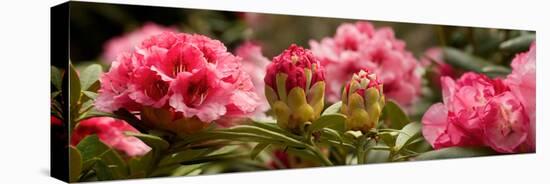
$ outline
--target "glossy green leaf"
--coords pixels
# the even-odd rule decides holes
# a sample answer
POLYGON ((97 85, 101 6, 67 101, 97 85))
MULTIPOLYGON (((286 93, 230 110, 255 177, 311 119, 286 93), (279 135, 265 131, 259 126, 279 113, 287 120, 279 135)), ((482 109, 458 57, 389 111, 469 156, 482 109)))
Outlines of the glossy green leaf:
POLYGON ((335 103, 330 106, 323 111, 322 115, 326 115, 330 114, 339 113, 341 109, 342 103, 343 102, 339 101, 335 103))
POLYGON ((201 168, 204 164, 194 164, 192 165, 187 165, 181 166, 174 170, 174 172, 170 175, 173 176, 186 176, 198 174, 195 172, 199 171, 199 173, 202 171, 201 168))
POLYGON ((338 131, 342 132, 345 131, 345 126, 346 116, 342 114, 336 113, 332 114, 329 114, 323 115, 319 118, 309 127, 311 133, 312 132, 318 131, 324 128, 331 128, 338 131))
POLYGON ((489 148, 483 147, 451 147, 447 148, 444 148, 427 152, 421 154, 414 158, 414 160, 428 160, 439 159, 456 158, 471 157, 484 156, 493 155, 497 154, 497 153, 489 148))
POLYGON ((201 149, 190 149, 167 155, 161 159, 158 165, 159 166, 163 166, 175 164, 192 160, 199 157, 204 156, 214 151, 216 149, 214 148, 205 148, 201 149))
POLYGON ((396 149, 399 150, 406 146, 413 141, 421 136, 422 127, 421 123, 417 122, 413 122, 408 124, 401 130, 401 132, 397 137, 395 145, 396 149))
POLYGON ((96 99, 98 94, 94 92, 88 91, 82 91, 83 94, 87 97, 91 99, 96 99))
POLYGON ((111 170, 109 169, 109 165, 101 160, 98 160, 94 166, 93 168, 94 170, 98 180, 100 181, 104 181, 116 179, 111 170))
POLYGON ((69 171, 70 173, 69 178, 70 182, 74 182, 78 181, 80 174, 82 170, 82 157, 79 151, 76 147, 72 146, 69 146, 69 155, 70 159, 69 164, 70 164, 69 171))
POLYGON ((51 66, 51 82, 56 89, 58 90, 62 90, 62 72, 60 70, 53 66, 51 66))
POLYGON ((125 161, 118 153, 118 152, 113 149, 109 149, 99 157, 101 158, 100 162, 105 163, 110 171, 112 176, 116 179, 122 179, 127 178, 128 174, 128 168, 125 161))
POLYGON ((257 156, 264 150, 268 147, 269 147, 270 144, 264 143, 258 143, 253 149, 250 154, 250 156, 252 160, 256 159, 257 156))
POLYGON ((70 64, 69 71, 69 84, 70 92, 69 90, 70 100, 69 98, 70 104, 70 108, 78 112, 79 109, 73 109, 78 103, 80 99, 81 92, 81 88, 80 81, 79 77, 75 69, 72 64, 70 64))
POLYGON ((76 146, 77 148, 80 152, 82 156, 82 160, 85 162, 95 157, 98 157, 104 153, 109 150, 109 147, 102 142, 101 142, 97 136, 98 135, 89 135, 80 141, 78 145, 76 146))
POLYGON ((501 50, 509 52, 514 53, 520 52, 528 50, 531 44, 535 39, 536 38, 535 34, 526 34, 508 40, 503 42, 499 46, 501 50))
POLYGON ((390 128, 399 130, 400 129, 401 129, 410 122, 411 122, 409 118, 402 108, 395 102, 392 100, 388 100, 383 108, 384 118, 390 122, 390 128))
POLYGON ((495 75, 495 74, 508 73, 510 72, 510 69, 502 66, 495 65, 483 59, 463 52, 463 51, 453 48, 448 47, 443 49, 443 52, 445 57, 445 61, 454 66, 457 67, 476 72, 481 73, 495 75), (493 71, 500 71, 497 73, 491 72, 493 71))
POLYGON ((99 78, 102 72, 102 67, 98 64, 91 64, 82 71, 80 76, 81 88, 83 90, 88 90, 94 83, 98 83, 99 78))
POLYGON ((139 157, 133 157, 128 160, 128 166, 130 174, 129 178, 141 178, 146 177, 146 175, 148 171, 151 166, 153 157, 153 152, 151 151, 149 152, 143 156, 139 157))
POLYGON ((167 149, 170 145, 169 143, 160 137, 154 136, 155 135, 144 134, 133 132, 126 132, 124 133, 128 136, 133 136, 138 138, 144 142, 146 144, 154 149, 158 149, 161 150, 167 149))

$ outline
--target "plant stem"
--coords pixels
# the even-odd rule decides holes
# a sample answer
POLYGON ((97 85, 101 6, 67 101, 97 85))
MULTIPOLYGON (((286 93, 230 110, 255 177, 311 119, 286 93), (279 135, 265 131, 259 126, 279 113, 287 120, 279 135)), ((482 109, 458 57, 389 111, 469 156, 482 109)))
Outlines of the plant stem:
POLYGON ((366 162, 365 158, 366 156, 365 144, 367 143, 368 137, 368 136, 364 134, 359 139, 359 141, 357 147, 357 152, 358 164, 365 164, 366 162))
POLYGON ((310 149, 318 158, 322 161, 323 165, 328 166, 333 166, 333 164, 320 150, 315 144, 309 135, 310 138, 307 139, 308 143, 306 148, 310 149))

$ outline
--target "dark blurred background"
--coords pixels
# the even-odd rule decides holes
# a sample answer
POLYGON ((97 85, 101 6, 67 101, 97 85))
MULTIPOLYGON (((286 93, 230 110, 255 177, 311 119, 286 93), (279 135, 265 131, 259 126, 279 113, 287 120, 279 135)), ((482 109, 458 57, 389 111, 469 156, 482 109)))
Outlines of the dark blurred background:
MULTIPOLYGON (((184 32, 203 34, 222 41, 231 50, 247 39, 261 43, 265 55, 270 58, 279 53, 285 48, 292 43, 307 47, 310 39, 319 40, 324 37, 332 36, 339 25, 344 22, 353 22, 357 20, 280 15, 248 13, 191 9, 144 6, 109 4, 81 2, 72 2, 71 7, 70 28, 71 34, 70 56, 73 62, 93 61, 98 60, 103 50, 104 43, 110 39, 138 28, 147 22, 151 22, 164 26, 172 26, 184 32)), ((407 48, 417 55, 427 48, 438 44, 434 26, 418 24, 380 22, 372 21, 376 27, 391 26, 394 30, 397 37, 407 42, 407 48)))

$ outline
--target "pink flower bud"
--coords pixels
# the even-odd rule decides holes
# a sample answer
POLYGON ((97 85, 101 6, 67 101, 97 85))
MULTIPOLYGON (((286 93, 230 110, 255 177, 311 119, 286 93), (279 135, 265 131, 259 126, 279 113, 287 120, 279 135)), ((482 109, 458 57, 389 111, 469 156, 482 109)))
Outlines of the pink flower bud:
POLYGON ((310 51, 293 44, 279 55, 273 58, 273 62, 268 65, 266 75, 264 79, 266 85, 265 90, 266 96, 276 116, 279 126, 283 128, 288 129, 298 134, 302 132, 306 122, 312 122, 318 118, 324 106, 324 92, 325 88, 324 79, 324 69, 320 64, 318 59, 314 57, 310 51))
POLYGON ((342 96, 342 103, 341 112, 348 116, 346 123, 347 130, 358 130, 366 132, 373 128, 377 127, 380 115, 385 104, 385 99, 382 88, 382 84, 374 73, 370 73, 367 69, 363 69, 353 75, 351 80, 345 86, 342 96))

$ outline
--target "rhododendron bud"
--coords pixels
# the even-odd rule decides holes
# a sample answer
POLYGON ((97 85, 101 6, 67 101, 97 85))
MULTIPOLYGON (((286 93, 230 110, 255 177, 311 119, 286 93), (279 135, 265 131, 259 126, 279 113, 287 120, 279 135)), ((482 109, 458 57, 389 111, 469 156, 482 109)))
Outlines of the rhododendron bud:
POLYGON ((318 118, 324 107, 324 92, 325 88, 324 77, 324 69, 310 51, 301 47, 297 46, 293 44, 281 54, 273 58, 272 62, 267 68, 267 73, 264 79, 265 83, 265 94, 276 116, 278 125, 282 128, 287 129, 295 133, 301 133, 306 122, 312 122, 318 118))
POLYGON ((97 117, 84 120, 79 122, 72 133, 71 138, 71 145, 75 146, 84 138, 89 135, 96 134, 101 141, 108 146, 122 153, 127 156, 133 157, 138 156, 142 156, 148 153, 152 149, 138 138, 132 136, 128 136, 123 133, 126 132, 134 132, 139 133, 136 129, 124 121, 108 117, 97 117))
POLYGON ((385 98, 383 92, 383 86, 378 80, 375 74, 371 73, 367 70, 361 70, 352 76, 352 78, 346 85, 343 91, 341 112, 346 115, 347 115, 346 126, 348 130, 353 130, 367 132, 371 129, 377 127, 380 115, 385 103, 385 98))

